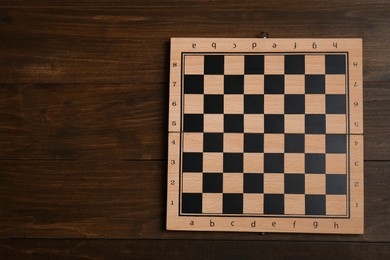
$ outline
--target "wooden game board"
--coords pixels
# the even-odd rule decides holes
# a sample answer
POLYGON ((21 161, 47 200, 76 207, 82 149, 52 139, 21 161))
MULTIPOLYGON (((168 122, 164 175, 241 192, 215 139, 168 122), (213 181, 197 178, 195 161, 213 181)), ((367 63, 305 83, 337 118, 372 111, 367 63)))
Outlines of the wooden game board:
POLYGON ((167 229, 174 230, 334 233, 363 233, 364 196, 363 189, 362 43, 361 39, 240 39, 172 38, 170 68, 168 182, 167 209, 167 229))

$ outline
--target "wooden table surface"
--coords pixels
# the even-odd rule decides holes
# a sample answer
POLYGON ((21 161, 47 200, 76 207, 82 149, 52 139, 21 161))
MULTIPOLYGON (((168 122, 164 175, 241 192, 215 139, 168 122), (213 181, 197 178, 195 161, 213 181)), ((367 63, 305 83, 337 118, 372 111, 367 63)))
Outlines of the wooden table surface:
POLYGON ((110 257, 123 258, 221 259, 297 258, 329 258, 380 259, 390 256, 390 4, 388 0, 273 1, 172 1, 84 0, 52 1, 0 0, 0 258, 57 258, 73 256, 83 259, 110 257), (255 37, 263 30, 275 38, 302 37, 352 37, 363 38, 364 51, 365 189, 365 235, 330 235, 186 232, 167 232, 165 227, 169 42, 170 37, 255 37))

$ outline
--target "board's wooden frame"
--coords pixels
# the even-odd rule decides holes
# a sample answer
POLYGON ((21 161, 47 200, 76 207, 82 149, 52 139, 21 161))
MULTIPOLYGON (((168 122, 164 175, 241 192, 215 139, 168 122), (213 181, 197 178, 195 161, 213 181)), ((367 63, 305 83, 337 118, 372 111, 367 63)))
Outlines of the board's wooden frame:
POLYGON ((167 230, 205 231, 234 231, 257 232, 289 232, 312 233, 359 234, 364 234, 364 182, 363 173, 364 169, 363 146, 363 116, 362 39, 351 39, 341 38, 331 39, 257 38, 171 38, 169 114, 168 161, 167 209, 167 230), (315 52, 341 52, 348 53, 348 57, 349 107, 350 118, 349 127, 350 160, 349 165, 349 206, 350 211, 349 218, 318 218, 314 217, 296 218, 261 217, 235 216, 179 216, 180 175, 180 158, 181 126, 181 98, 182 56, 184 52, 198 53, 211 52, 286 52, 290 53, 315 52))

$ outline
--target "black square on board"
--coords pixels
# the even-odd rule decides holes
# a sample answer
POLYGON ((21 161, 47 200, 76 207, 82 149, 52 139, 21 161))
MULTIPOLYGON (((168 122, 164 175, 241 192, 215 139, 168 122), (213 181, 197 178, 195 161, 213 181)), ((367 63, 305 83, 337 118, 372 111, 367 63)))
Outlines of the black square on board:
POLYGON ((224 56, 222 55, 205 55, 204 58, 204 74, 211 74, 213 75, 224 74, 224 56))
POLYGON ((326 70, 326 74, 345 74, 346 72, 346 55, 326 55, 325 58, 326 70))
POLYGON ((203 94, 204 92, 204 76, 202 75, 185 75, 184 78, 184 93, 187 94, 203 94))
POLYGON ((243 194, 234 194, 227 193, 223 194, 223 213, 226 214, 242 214, 243 212, 243 194))
POLYGON ((325 215, 326 213, 326 206, 325 195, 305 195, 305 214, 308 215, 325 215))
POLYGON ((241 153, 224 153, 223 158, 223 171, 225 172, 229 172, 242 173, 243 171, 243 154, 241 153))
POLYGON ((346 114, 346 95, 342 94, 333 94, 331 95, 326 95, 326 113, 329 114, 346 114))
POLYGON ((285 143, 284 141, 285 148, 285 152, 288 153, 304 153, 305 147, 305 143, 304 134, 285 134, 285 143))
POLYGON ((237 133, 242 133, 244 129, 243 124, 244 120, 243 119, 243 115, 241 114, 225 114, 224 117, 224 132, 237 133))
POLYGON ((284 214, 284 195, 282 194, 264 194, 264 214, 284 214))
POLYGON ((206 193, 222 193, 223 185, 223 174, 221 173, 204 173, 203 176, 203 192, 206 193))
POLYGON ((304 114, 305 112, 305 95, 285 95, 284 100, 285 104, 284 105, 285 114, 304 114))
POLYGON ((321 174, 325 174, 325 164, 326 166, 325 158, 325 154, 311 154, 307 153, 306 155, 305 153, 305 173, 321 174))
POLYGON ((183 163, 182 168, 183 166, 183 172, 202 172, 203 170, 203 154, 201 153, 192 153, 184 152, 183 155, 183 163))
POLYGON ((284 115, 277 115, 269 114, 265 114, 264 117, 264 132, 267 133, 283 133, 284 131, 284 115))
POLYGON ((346 193, 347 185, 347 181, 346 174, 327 174, 326 177, 326 194, 334 194, 345 195, 346 193))
POLYGON ((245 173, 244 176, 244 193, 263 193, 263 174, 255 173, 245 173))
POLYGON ((224 112, 224 99, 223 95, 204 95, 204 113, 207 114, 223 114, 224 112))
POLYGON ((244 113, 247 114, 263 114, 264 112, 264 95, 244 95, 244 113))
POLYGON ((227 94, 243 94, 244 92, 244 76, 242 75, 225 75, 224 78, 224 93, 227 94))
POLYGON ((183 193, 182 196, 182 213, 202 213, 202 193, 183 193))
POLYGON ((223 152, 223 133, 204 133, 203 138, 203 152, 223 152))
POLYGON ((324 114, 306 114, 305 117, 305 133, 308 134, 324 134, 326 130, 326 119, 324 114))
POLYGON ((284 75, 265 75, 264 78, 264 93, 267 94, 284 94, 284 83, 285 83, 284 79, 284 75))
POLYGON ((346 153, 346 140, 347 136, 345 135, 334 135, 329 134, 327 135, 326 136, 326 153, 346 153))
POLYGON ((285 74, 304 74, 305 72, 305 56, 303 55, 285 55, 285 74))
POLYGON ((284 154, 282 153, 265 153, 264 156, 264 172, 267 173, 283 173, 284 171, 284 154))
POLYGON ((261 153, 263 152, 264 142, 264 134, 250 133, 245 133, 244 136, 244 152, 254 152, 261 153))
POLYGON ((305 178, 304 174, 285 174, 284 177, 284 181, 285 193, 288 194, 304 194, 305 192, 305 178))
POLYGON ((325 75, 305 75, 305 93, 308 94, 325 94, 325 75))
POLYGON ((246 55, 245 58, 245 63, 244 68, 245 74, 264 74, 264 55, 246 55))
POLYGON ((203 132, 203 114, 185 114, 184 117, 184 132, 203 132))

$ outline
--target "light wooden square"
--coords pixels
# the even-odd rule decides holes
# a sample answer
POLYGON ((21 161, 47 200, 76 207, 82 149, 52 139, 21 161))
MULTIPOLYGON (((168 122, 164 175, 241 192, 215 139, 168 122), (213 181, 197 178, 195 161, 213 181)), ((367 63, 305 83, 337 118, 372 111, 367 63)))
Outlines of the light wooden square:
POLYGON ((204 96, 201 94, 185 94, 184 97, 184 113, 187 114, 202 114, 205 112, 203 111, 204 105, 204 96))
POLYGON ((264 115, 262 114, 244 114, 244 132, 247 133, 263 133, 264 131, 264 115))
POLYGON ((326 90, 325 88, 326 94, 345 94, 346 86, 346 82, 345 75, 339 75, 327 74, 326 76, 325 74, 326 86, 326 90))
POLYGON ((243 75, 244 73, 244 64, 245 64, 244 60, 244 56, 228 55, 227 54, 224 58, 224 74, 227 75, 243 75))
POLYGON ((224 75, 204 75, 204 94, 224 94, 224 75))
POLYGON ((264 201, 263 194, 252 194, 244 193, 243 198, 243 211, 244 215, 246 213, 252 214, 256 213, 261 214, 263 213, 263 207, 264 201))
POLYGON ((244 135, 240 133, 224 133, 223 142, 223 148, 224 152, 233 152, 238 153, 243 152, 244 142, 244 135))
POLYGON ((285 153, 284 156, 284 172, 287 173, 304 173, 305 171, 305 154, 303 153, 285 153))
POLYGON ((218 133, 224 132, 224 115, 222 114, 204 114, 204 132, 220 132, 218 133))
POLYGON ((263 173, 264 171, 263 160, 264 162, 264 157, 263 153, 244 153, 243 157, 244 163, 244 172, 247 173, 263 173))
POLYGON ((326 149, 326 136, 324 135, 318 134, 320 135, 312 134, 309 134, 305 135, 305 153, 325 153, 326 149))
POLYGON ((203 153, 203 172, 207 172, 212 173, 214 172, 219 173, 223 172, 223 153, 203 153))
POLYGON ((286 114, 284 115, 285 123, 285 133, 305 133, 305 115, 301 114, 297 115, 293 114, 286 114))
POLYGON ((305 174, 305 194, 325 194, 326 192, 326 175, 324 174, 305 174))
POLYGON ((184 133, 183 136, 183 151, 186 152, 203 152, 203 133, 184 133))
POLYGON ((328 154, 330 153, 326 154, 326 168, 325 166, 326 173, 339 174, 346 174, 346 154, 328 154))
POLYGON ((325 74, 325 55, 305 55, 305 74, 325 74))
POLYGON ((298 215, 305 214, 305 195, 303 194, 285 194, 284 197, 284 201, 285 209, 284 207, 285 214, 291 214, 298 215))
POLYGON ((224 95, 224 113, 227 114, 243 114, 244 112, 244 95, 240 95, 231 94, 233 95, 228 94, 230 95, 224 95))
POLYGON ((264 75, 244 75, 244 94, 264 94, 264 75))
POLYGON ((285 94, 305 94, 305 75, 285 75, 285 94))
POLYGON ((321 94, 306 94, 305 97, 305 113, 308 114, 325 114, 326 108, 325 99, 325 95, 321 94))
POLYGON ((202 196, 202 213, 222 213, 223 209, 223 194, 221 193, 203 193, 202 196))
POLYGON ((224 173, 223 176, 223 192, 226 193, 243 193, 243 173, 224 173))
POLYGON ((269 194, 284 194, 284 174, 269 173, 265 173, 264 176, 264 193, 269 194))
POLYGON ((265 55, 264 58, 264 74, 284 74, 284 55, 265 55))
POLYGON ((346 115, 344 114, 326 114, 326 133, 330 134, 331 133, 345 134, 347 131, 346 119, 346 115))
POLYGON ((187 173, 183 173, 183 182, 182 180, 183 188, 183 192, 190 193, 201 193, 203 190, 203 173, 189 173, 185 172, 187 173))
POLYGON ((190 56, 186 55, 185 58, 185 67, 184 65, 185 70, 185 74, 190 75, 190 74, 194 74, 203 75, 204 73, 204 56, 196 55, 198 56, 190 56))
POLYGON ((347 214, 346 195, 326 195, 326 215, 340 215, 344 216, 347 214))
POLYGON ((268 94, 264 95, 264 114, 284 114, 284 95, 280 94, 268 94))
POLYGON ((264 134, 264 152, 267 153, 284 153, 284 134, 264 134))

